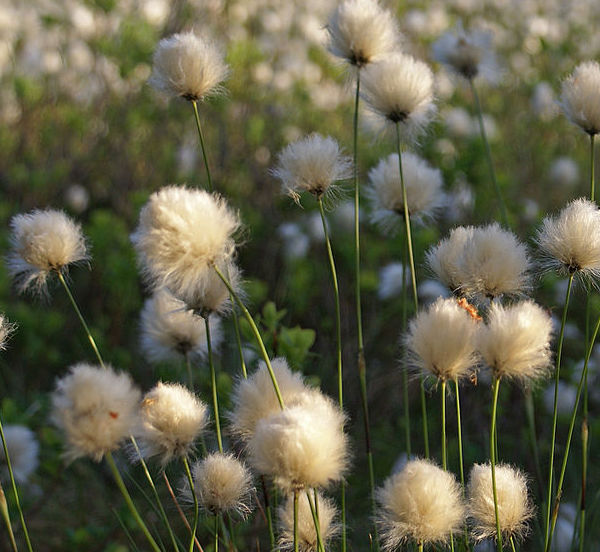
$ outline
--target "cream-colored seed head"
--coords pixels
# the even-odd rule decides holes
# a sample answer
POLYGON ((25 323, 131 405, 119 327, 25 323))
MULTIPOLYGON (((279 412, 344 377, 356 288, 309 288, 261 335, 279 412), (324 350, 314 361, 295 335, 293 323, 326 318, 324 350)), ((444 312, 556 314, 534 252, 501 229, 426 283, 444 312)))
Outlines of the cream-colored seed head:
POLYGON ((561 96, 561 105, 567 117, 576 125, 590 135, 594 135, 600 132, 600 103, 598 99, 598 91, 600 87, 600 64, 595 61, 587 61, 577 66, 572 74, 563 81, 561 96))
POLYGON ((142 455, 147 458, 158 456, 163 467, 172 459, 188 456, 193 449, 196 441, 205 428, 208 421, 208 407, 192 393, 180 384, 170 383, 159 383, 145 395, 141 404, 141 417, 139 427, 136 432, 142 455))
POLYGON ((440 298, 424 310, 420 311, 410 323, 408 332, 404 339, 410 355, 410 363, 421 371, 425 376, 432 375, 441 380, 458 380, 469 376, 477 361, 476 344, 476 334, 479 323, 467 310, 461 307, 455 299, 446 299, 440 298))
POLYGON ((334 55, 345 60, 352 65, 360 68, 395 50, 398 46, 401 38, 393 15, 389 11, 382 8, 376 0, 346 0, 340 4, 330 17, 327 27, 329 38, 328 50, 334 55))
POLYGON ((462 260, 466 245, 472 237, 475 230, 472 226, 466 227, 460 226, 452 229, 448 237, 441 240, 439 244, 429 249, 426 254, 426 261, 430 269, 434 272, 438 279, 454 293, 460 293, 468 276, 462 271, 462 260))
MULTIPOLYGON (((306 493, 300 493, 298 500, 298 529, 297 534, 299 552, 317 552, 317 535, 310 505, 306 493)), ((317 503, 319 515, 319 527, 321 539, 326 550, 330 541, 338 534, 340 527, 335 521, 337 510, 333 501, 325 497, 321 493, 317 493, 317 503)), ((293 495, 289 495, 284 504, 278 509, 280 530, 279 549, 285 552, 292 552, 294 548, 294 530, 293 495)), ((310 492, 313 508, 315 498, 312 492, 310 492)))
POLYGON ((128 374, 115 372, 111 367, 101 368, 80 362, 72 367, 67 375, 57 380, 55 390, 52 396, 52 420, 64 432, 67 442, 67 449, 65 455, 70 461, 79 457, 88 456, 99 462, 107 452, 117 449, 123 440, 133 434, 138 422, 141 393, 134 385, 128 374))
MULTIPOLYGON (((212 514, 220 514, 228 512, 235 513, 243 517, 252 511, 251 502, 252 479, 249 471, 242 462, 230 454, 216 452, 195 463, 192 467, 192 474, 195 492, 200 506, 212 514)), ((188 500, 193 500, 188 488, 187 496, 188 500)))
MULTIPOLYGON (((37 469, 39 462, 39 443, 34 434, 29 428, 21 425, 4 425, 3 430, 6 447, 8 451, 11 463, 12 472, 16 481, 22 484, 26 482, 34 471, 37 469)), ((9 473, 6 464, 6 458, 3 446, 0 446, 0 462, 2 478, 5 480, 9 480, 9 473)))
POLYGON ((350 178, 352 165, 351 159, 343 154, 338 142, 331 137, 324 137, 319 134, 315 133, 307 137, 292 143, 287 146, 279 153, 276 167, 272 170, 272 174, 281 181, 283 191, 297 202, 303 192, 309 192, 318 198, 335 196, 336 190, 335 182, 350 178))
POLYGON ((87 261, 89 259, 85 239, 82 233, 80 225, 67 216, 64 212, 50 209, 44 210, 35 210, 29 213, 16 215, 10 221, 11 234, 10 238, 12 250, 7 259, 8 269, 17 282, 20 293, 31 287, 38 292, 44 291, 47 278, 53 272, 64 272, 70 264, 87 261))
MULTIPOLYGON (((145 303, 141 313, 141 347, 148 359, 152 362, 158 362, 172 359, 187 355, 203 357, 207 354, 207 344, 205 324, 204 319, 190 311, 186 304, 176 298, 167 290, 163 288, 156 291, 145 303)), ((217 348, 222 341, 221 319, 215 315, 211 315, 209 319, 212 347, 217 348)))
POLYGON ((584 198, 580 198, 569 203, 558 215, 545 217, 535 239, 543 256, 543 266, 547 269, 553 269, 565 274, 574 274, 582 278, 597 279, 600 275, 600 211, 596 204, 584 198))
POLYGON ((551 352, 550 343, 552 331, 552 323, 550 315, 541 307, 532 301, 525 301, 505 307, 497 303, 490 304, 487 321, 480 326, 477 338, 479 352, 485 363, 491 368, 495 378, 516 379, 524 384, 541 378, 548 374, 551 362, 551 352))
POLYGON ((403 542, 410 541, 426 544, 445 543, 449 540, 451 533, 456 533, 464 523, 466 513, 460 486, 452 474, 443 470, 429 460, 414 460, 408 462, 400 472, 388 478, 383 487, 377 490, 377 500, 380 506, 375 518, 379 526, 383 545, 386 551, 395 551, 403 542))
POLYGON ((198 36, 191 32, 175 34, 160 41, 154 54, 152 75, 149 82, 155 89, 168 96, 173 97, 180 96, 191 101, 201 100, 208 96, 217 94, 221 92, 220 84, 229 76, 229 68, 225 62, 223 53, 215 43, 203 37, 198 36))
MULTIPOLYGON (((404 205, 398 158, 398 154, 393 153, 379 162, 369 173, 370 185, 366 192, 371 202, 371 221, 380 226, 384 232, 396 231, 403 226, 404 205)), ((414 221, 420 221, 432 217, 444 203, 445 197, 442 187, 443 183, 441 171, 430 166, 425 160, 410 152, 402 153, 402 168, 408 208, 410 218, 414 221)))
MULTIPOLYGON (((499 464, 495 466, 495 473, 499 522, 502 534, 505 539, 523 537, 528 531, 527 523, 533 515, 534 510, 528 495, 526 478, 519 470, 508 465, 499 464)), ((477 540, 495 537, 497 533, 491 469, 491 464, 476 464, 472 467, 467 488, 469 516, 472 522, 472 535, 477 540)))

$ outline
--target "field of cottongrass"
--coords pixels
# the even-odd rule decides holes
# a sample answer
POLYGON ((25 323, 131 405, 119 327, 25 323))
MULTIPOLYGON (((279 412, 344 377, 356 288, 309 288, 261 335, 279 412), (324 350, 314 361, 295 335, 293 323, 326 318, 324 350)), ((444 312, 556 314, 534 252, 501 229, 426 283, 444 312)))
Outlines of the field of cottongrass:
POLYGON ((417 2, 238 0, 9 0, 0 7, 0 154, 2 267, 0 271, 1 551, 396 551, 594 551, 600 548, 599 404, 600 212, 595 202, 594 138, 600 130, 600 5, 590 0, 417 2))

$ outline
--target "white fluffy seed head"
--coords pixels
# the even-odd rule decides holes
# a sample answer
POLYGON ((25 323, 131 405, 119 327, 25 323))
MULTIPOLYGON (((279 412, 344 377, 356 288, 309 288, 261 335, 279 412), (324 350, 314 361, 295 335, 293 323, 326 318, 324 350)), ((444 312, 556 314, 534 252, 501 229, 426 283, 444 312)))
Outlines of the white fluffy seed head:
MULTIPOLYGON (((249 471, 242 462, 230 454, 216 452, 195 463, 192 467, 192 476, 194 484, 194 489, 200 506, 211 514, 234 513, 244 517, 251 512, 251 502, 252 478, 249 471)), ((188 501, 194 501, 188 486, 187 492, 183 492, 188 501)))
POLYGON ((382 8, 376 0, 346 0, 340 4, 330 17, 327 27, 329 38, 328 50, 334 55, 345 60, 350 64, 360 68, 397 49, 401 39, 394 17, 389 11, 382 8))
MULTIPOLYGON (((298 546, 299 552, 317 552, 317 535, 310 505, 306 493, 302 492, 298 498, 298 546)), ((338 534, 340 527, 336 522, 337 510, 333 501, 325 497, 321 493, 317 493, 317 503, 319 515, 319 526, 321 539, 326 549, 328 549, 328 543, 338 534)), ((294 548, 294 530, 293 495, 289 495, 284 503, 278 510, 280 531, 279 544, 279 549, 285 552, 292 552, 294 548)), ((312 504, 314 508, 314 494, 310 492, 312 504)))
POLYGON ((285 491, 308 488, 321 488, 342 479, 348 465, 348 442, 344 430, 345 416, 331 400, 316 391, 311 394, 304 393, 305 400, 301 405, 291 406, 258 421, 254 434, 248 443, 248 451, 251 464, 258 473, 273 477, 275 484, 285 491))
POLYGON ((551 351, 550 344, 552 332, 552 323, 550 315, 541 307, 532 301, 524 301, 506 307, 496 303, 490 305, 486 323, 480 326, 477 338, 479 352, 486 364, 491 368, 495 378, 504 378, 513 379, 526 383, 540 379, 548 374, 551 362, 551 351))
POLYGON ((336 196, 336 182, 350 178, 352 165, 351 159, 343 154, 338 142, 331 137, 324 137, 317 133, 314 133, 285 147, 278 155, 277 166, 272 170, 272 174, 281 181, 283 191, 297 202, 303 192, 309 192, 318 198, 322 197, 329 198, 336 196))
POLYGON ((10 221, 11 234, 10 238, 12 250, 7 259, 8 268, 17 283, 20 293, 31 287, 35 292, 44 292, 47 277, 53 272, 64 272, 70 264, 87 261, 88 257, 86 243, 79 224, 74 221, 63 212, 57 210, 48 209, 44 210, 35 210, 29 213, 16 215, 10 221))
POLYGON ((80 362, 72 367, 67 375, 57 380, 55 390, 52 396, 52 420, 64 432, 67 443, 66 458, 73 460, 79 457, 88 456, 99 462, 107 452, 117 449, 122 441, 133 433, 138 421, 141 394, 127 374, 115 372, 111 367, 101 368, 80 362))
POLYGON ((0 313, 0 350, 5 350, 8 342, 17 328, 16 324, 10 322, 4 314, 0 313))
MULTIPOLYGON (((379 161, 376 166, 369 171, 369 177, 370 185, 367 189, 366 193, 371 203, 371 220, 385 232, 395 232, 403 226, 404 205, 398 158, 398 154, 394 153, 379 161)), ((410 152, 402 153, 402 168, 409 215, 412 221, 419 222, 428 218, 432 218, 444 203, 445 197, 442 187, 443 181, 441 172, 437 169, 430 166, 425 160, 410 152)))
POLYGON ((569 203, 558 215, 545 217, 535 239, 542 253, 542 264, 545 269, 554 269, 564 274, 574 274, 582 278, 595 279, 600 276, 600 211, 596 204, 584 198, 580 198, 569 203))
POLYGON ((175 34, 160 41, 155 51, 153 59, 153 68, 149 83, 158 91, 170 97, 180 96, 191 101, 201 100, 208 96, 217 94, 222 91, 220 84, 229 76, 229 68, 224 60, 224 56, 220 48, 213 42, 205 37, 200 37, 191 32, 175 34))
POLYGON ((411 138, 418 134, 430 121, 435 113, 434 96, 433 88, 434 80, 432 71, 426 64, 404 53, 396 52, 385 57, 381 60, 366 67, 363 73, 363 90, 362 95, 370 110, 389 124, 394 125, 398 124, 401 131, 405 138, 411 138))
POLYGON ((440 281, 450 289, 454 293, 460 293, 463 287, 466 275, 462 272, 462 260, 465 248, 472 236, 475 230, 472 226, 466 227, 460 226, 451 230, 449 236, 440 241, 437 245, 429 249, 426 254, 426 261, 429 267, 440 281))
POLYGON ((192 309, 202 312, 215 307, 215 295, 226 297, 227 290, 214 273, 213 264, 218 266, 223 271, 235 269, 231 262, 235 249, 234 234, 240 229, 240 221, 237 214, 227 206, 225 200, 218 195, 181 186, 168 186, 152 194, 141 212, 138 226, 131 238, 144 274, 149 283, 155 287, 166 287, 192 309))
MULTIPOLYGON (((3 430, 6 447, 8 451, 11 463, 11 467, 16 481, 22 484, 26 482, 32 473, 36 470, 39 463, 39 443, 36 438, 34 433, 27 427, 20 425, 4 425, 3 430)), ((2 477, 5 481, 9 479, 9 472, 6 463, 6 459, 4 447, 0 446, 0 464, 2 477)))
MULTIPOLYGON (((203 318, 193 313, 186 305, 171 294, 168 290, 163 288, 156 291, 145 303, 141 313, 141 347, 150 362, 166 361, 188 355, 203 357, 207 354, 207 344, 205 322, 203 318)), ((209 318, 212 348, 217 348, 222 340, 221 319, 217 316, 212 314, 209 318)))
POLYGON ((157 456, 163 466, 173 459, 187 456, 193 451, 195 443, 206 426, 208 419, 208 407, 192 393, 180 384, 170 383, 159 383, 145 395, 142 401, 139 427, 135 431, 142 456, 146 458, 157 456))
POLYGON ((395 551, 403 542, 410 541, 426 544, 443 543, 448 541, 451 533, 459 531, 465 519, 465 507, 460 486, 452 474, 443 470, 429 460, 414 460, 406 463, 403 469, 386 480, 383 487, 378 489, 376 496, 379 505, 376 520, 381 530, 382 542, 386 551, 395 551))
MULTIPOLYGON (((502 534, 505 539, 511 538, 520 538, 526 535, 528 528, 527 523, 532 516, 534 510, 528 495, 526 476, 518 470, 508 465, 499 464, 495 466, 495 473, 499 521, 502 534)), ((472 524, 471 534, 477 540, 495 537, 497 533, 491 469, 491 464, 476 464, 472 467, 467 488, 469 516, 472 524)))
POLYGON ((572 122, 590 135, 594 135, 600 132, 600 103, 598 99, 598 91, 600 87, 600 65, 595 61, 587 61, 577 66, 572 74, 562 82, 561 105, 566 115, 572 122))
POLYGON ((411 320, 407 334, 404 338, 409 354, 409 363, 427 376, 432 375, 441 380, 458 380, 469 376, 477 361, 476 344, 476 333, 480 322, 473 314, 459 304, 456 299, 447 299, 439 298, 427 308, 419 312, 416 317, 411 320))

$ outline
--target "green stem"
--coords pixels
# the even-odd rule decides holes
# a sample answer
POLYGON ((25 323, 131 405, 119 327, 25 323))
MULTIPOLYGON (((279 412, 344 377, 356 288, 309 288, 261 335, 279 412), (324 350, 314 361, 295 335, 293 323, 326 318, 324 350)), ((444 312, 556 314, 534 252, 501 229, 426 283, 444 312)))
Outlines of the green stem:
POLYGON ((508 228, 509 227, 506 208, 496 176, 490 148, 486 133, 483 119, 482 108, 478 93, 472 77, 469 81, 476 106, 476 110, 479 124, 481 137, 484 144, 487 162, 490 174, 490 177, 492 181, 501 215, 502 223, 508 228))
POLYGON ((500 382, 500 378, 495 378, 493 386, 493 397, 492 416, 490 438, 490 457, 494 506, 496 524, 497 540, 498 552, 502 552, 503 548, 502 541, 502 535, 499 516, 495 469, 496 461, 496 449, 494 441, 494 437, 496 430, 496 422, 498 398, 500 382))
POLYGON ((423 545, 424 547, 423 542, 419 542, 418 545, 418 552, 423 552, 423 545))
POLYGON ((232 305, 232 316, 237 347, 239 355, 242 374, 244 379, 247 379, 247 369, 244 357, 243 351, 240 331, 238 319, 235 305, 233 297, 230 293, 230 298, 232 305))
POLYGON ((446 437, 446 402, 445 398, 446 392, 446 380, 441 380, 441 414, 442 422, 441 420, 442 430, 442 466, 444 471, 448 470, 447 469, 447 460, 446 437))
MULTIPOLYGON (((582 473, 581 488, 580 511, 579 538, 579 552, 583 552, 584 547, 585 527, 586 505, 586 492, 587 470, 588 443, 589 433, 587 418, 584 412, 584 418, 582 422, 582 473)), ((586 377, 586 384, 587 382, 587 375, 586 377)))
POLYGON ((18 549, 14 535, 11 521, 7 503, 4 491, 0 482, 0 506, 1 514, 5 523, 13 551, 14 552, 18 552, 18 549))
POLYGON ((275 549, 275 538, 272 519, 272 515, 270 503, 269 495, 264 475, 261 475, 260 478, 264 501, 265 506, 265 510, 269 535, 270 548, 270 552, 275 549))
POLYGON ((574 275, 572 272, 569 277, 562 317, 558 343, 557 348, 555 376, 553 418, 550 461, 548 481, 545 526, 545 550, 549 550, 550 532, 550 520, 552 504, 552 494, 554 471, 554 460, 556 437, 556 433, 558 414, 557 404, 558 402, 558 391, 560 376, 561 359, 564 336, 564 332, 574 275))
POLYGON ((424 450, 426 459, 429 459, 429 438, 428 431, 427 408, 425 392, 424 379, 425 378, 421 377, 420 382, 420 394, 421 404, 422 424, 422 428, 424 439, 424 450))
POLYGON ((197 528, 199 515, 199 510, 198 501, 196 493, 193 479, 187 458, 188 457, 183 456, 182 459, 184 465, 187 478, 190 487, 190 491, 192 495, 194 503, 194 519, 192 528, 191 533, 191 537, 189 547, 189 552, 193 552, 197 528))
POLYGON ((118 470, 110 451, 109 451, 104 455, 117 485, 122 494, 129 509, 145 536, 152 549, 156 552, 161 552, 160 548, 152 536, 140 515, 128 491, 118 470))
POLYGON ((210 169, 207 157, 203 134, 200 121, 197 104, 197 100, 192 100, 191 104, 192 102, 200 143, 201 149, 206 171, 208 186, 208 190, 212 192, 213 190, 211 175, 210 169))
POLYGON ((313 504, 309 491, 307 489, 306 496, 308 501, 312 516, 316 534, 317 540, 317 549, 321 552, 325 552, 324 547, 322 540, 320 528, 320 521, 318 515, 318 507, 317 503, 316 490, 315 493, 315 503, 313 504))
POLYGON ((82 325, 93 350, 96 356, 101 367, 105 367, 102 357, 98 349, 94 339, 88 326, 79 308, 63 275, 60 271, 57 271, 58 278, 62 285, 78 317, 82 325))
MULTIPOLYGON (((458 435, 458 440, 459 460, 461 484, 463 499, 466 495, 466 490, 464 474, 463 443, 462 445, 462 426, 460 402, 459 384, 457 378, 454 381, 455 386, 456 402, 457 429, 458 435)), ((470 551, 468 528, 465 522, 464 530, 465 546, 467 551, 470 551)))
POLYGON ((294 552, 299 552, 298 531, 298 490, 295 489, 293 493, 293 532, 294 548, 294 552))
POLYGON ((223 447, 220 422, 218 397, 217 392, 216 372, 213 360, 210 328, 209 319, 209 315, 205 315, 204 318, 206 333, 208 357, 211 380, 211 387, 216 430, 218 449, 220 453, 223 453, 223 447))
POLYGON ((542 495, 543 493, 543 479, 539 456, 539 452, 536 435, 535 414, 535 407, 531 390, 530 388, 525 391, 525 406, 528 425, 528 432, 534 458, 534 464, 536 472, 536 478, 541 487, 542 495))
POLYGON ((510 542, 512 550, 512 552, 516 552, 516 549, 513 537, 511 535, 510 537, 510 542))
POLYGON ((219 544, 219 518, 218 514, 215 514, 214 519, 214 552, 218 552, 219 544))
MULTIPOLYGON (((408 372, 405 367, 402 372, 403 399, 404 407, 404 418, 405 430, 406 450, 407 456, 410 460, 411 454, 411 439, 410 416, 408 378, 408 372)), ((407 304, 406 267, 408 262, 407 257, 407 249, 403 241, 402 270, 401 295, 402 299, 402 333, 406 332, 408 314, 407 316, 407 304)))
POLYGON ((595 146, 594 148, 595 135, 590 133, 590 199, 593 203, 595 200, 595 146))
POLYGON ((228 280, 223 274, 216 264, 212 265, 217 274, 223 282, 246 318, 254 335, 260 350, 261 354, 269 372, 270 377, 279 403, 281 410, 285 406, 270 360, 260 333, 250 313, 243 303, 238 295, 233 288, 228 280))

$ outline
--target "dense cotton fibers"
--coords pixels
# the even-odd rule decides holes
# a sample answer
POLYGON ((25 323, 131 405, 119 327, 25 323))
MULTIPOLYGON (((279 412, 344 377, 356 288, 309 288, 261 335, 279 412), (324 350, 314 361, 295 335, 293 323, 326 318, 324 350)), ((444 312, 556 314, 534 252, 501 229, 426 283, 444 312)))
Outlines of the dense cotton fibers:
POLYGON ((561 96, 561 105, 567 117, 576 125, 590 135, 594 135, 600 132, 600 102, 598 102, 598 91, 600 87, 600 65, 595 61, 586 61, 577 66, 572 74, 563 81, 561 96))

